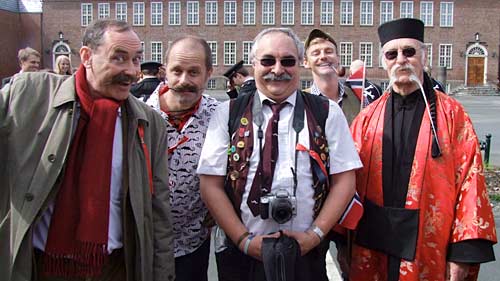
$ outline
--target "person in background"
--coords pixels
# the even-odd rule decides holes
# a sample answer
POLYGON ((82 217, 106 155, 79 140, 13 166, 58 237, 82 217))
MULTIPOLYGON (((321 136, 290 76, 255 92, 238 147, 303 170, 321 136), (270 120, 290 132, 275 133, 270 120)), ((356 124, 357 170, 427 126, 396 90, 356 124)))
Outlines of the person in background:
POLYGON ((351 126, 351 131, 364 167, 357 171, 357 189, 365 209, 355 234, 349 278, 353 281, 386 280, 390 281, 403 280, 476 280, 480 263, 494 260, 493 244, 497 241, 494 218, 486 189, 479 143, 471 121, 461 104, 434 88, 431 79, 424 71, 427 60, 427 50, 424 42, 424 23, 417 19, 404 18, 384 23, 377 28, 382 48, 381 57, 383 66, 390 80, 388 91, 378 100, 360 113, 351 126))
MULTIPOLYGON (((23 48, 18 51, 18 60, 20 67, 20 71, 17 73, 30 72, 35 72, 40 70, 40 66, 41 56, 39 52, 34 49, 30 47, 23 48)), ((10 82, 15 75, 2 79, 2 88, 10 82)))
POLYGON ((130 92, 137 98, 145 102, 146 102, 155 89, 157 88, 161 81, 158 77, 159 69, 162 65, 161 63, 154 61, 149 61, 141 63, 141 67, 142 79, 136 84, 131 87, 130 92))
POLYGON ((56 59, 55 64, 54 73, 62 75, 71 75, 72 73, 72 69, 70 61, 68 57, 64 55, 59 55, 56 59))
POLYGON ((227 89, 227 95, 232 99, 238 97, 239 94, 250 93, 254 92, 256 88, 255 83, 255 79, 251 76, 249 72, 243 65, 244 61, 242 60, 233 66, 222 75, 228 78, 227 89), (239 87, 239 90, 236 88, 239 87))

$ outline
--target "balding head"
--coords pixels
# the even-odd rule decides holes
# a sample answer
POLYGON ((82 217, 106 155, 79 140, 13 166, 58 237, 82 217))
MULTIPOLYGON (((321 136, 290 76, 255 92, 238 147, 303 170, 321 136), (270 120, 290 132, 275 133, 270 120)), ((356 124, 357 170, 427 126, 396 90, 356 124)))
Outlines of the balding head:
POLYGON ((349 69, 350 75, 351 75, 362 67, 363 67, 364 63, 362 60, 355 60, 353 61, 352 61, 349 69))

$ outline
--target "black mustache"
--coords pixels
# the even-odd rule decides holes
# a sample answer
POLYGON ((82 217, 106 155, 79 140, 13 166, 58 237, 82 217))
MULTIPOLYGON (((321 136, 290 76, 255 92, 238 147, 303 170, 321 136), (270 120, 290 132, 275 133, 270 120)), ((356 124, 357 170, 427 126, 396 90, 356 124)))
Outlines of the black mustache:
POLYGON ((197 87, 193 85, 181 85, 176 87, 170 88, 170 89, 177 92, 199 92, 198 87, 197 87))
POLYGON ((111 82, 114 84, 127 83, 133 83, 137 82, 138 78, 135 76, 129 75, 122 73, 119 74, 113 77, 111 82))
POLYGON ((280 74, 282 75, 277 75, 271 72, 271 73, 266 74, 263 78, 267 81, 290 81, 292 78, 292 76, 286 73, 280 74))

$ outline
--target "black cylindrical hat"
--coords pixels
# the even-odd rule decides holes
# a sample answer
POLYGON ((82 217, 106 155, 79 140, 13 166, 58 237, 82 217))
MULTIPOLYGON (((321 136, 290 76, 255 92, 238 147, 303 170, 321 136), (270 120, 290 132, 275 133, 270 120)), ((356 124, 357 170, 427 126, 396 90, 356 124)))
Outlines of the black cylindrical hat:
POLYGON ((419 41, 424 42, 424 24, 421 20, 412 18, 403 18, 387 22, 379 26, 378 31, 379 36, 380 40, 382 46, 388 42, 394 39, 404 38, 408 38, 415 39, 419 41))

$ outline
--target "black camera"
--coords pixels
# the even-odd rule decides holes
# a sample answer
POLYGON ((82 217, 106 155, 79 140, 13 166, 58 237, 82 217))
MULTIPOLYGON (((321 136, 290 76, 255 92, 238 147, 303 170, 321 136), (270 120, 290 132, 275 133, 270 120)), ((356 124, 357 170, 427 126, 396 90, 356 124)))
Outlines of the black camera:
POLYGON ((262 219, 268 219, 270 214, 273 219, 279 224, 283 224, 289 221, 292 217, 296 216, 297 212, 296 208, 297 202, 296 197, 289 194, 287 190, 283 189, 279 189, 274 193, 265 195, 260 198, 260 215, 262 219))

